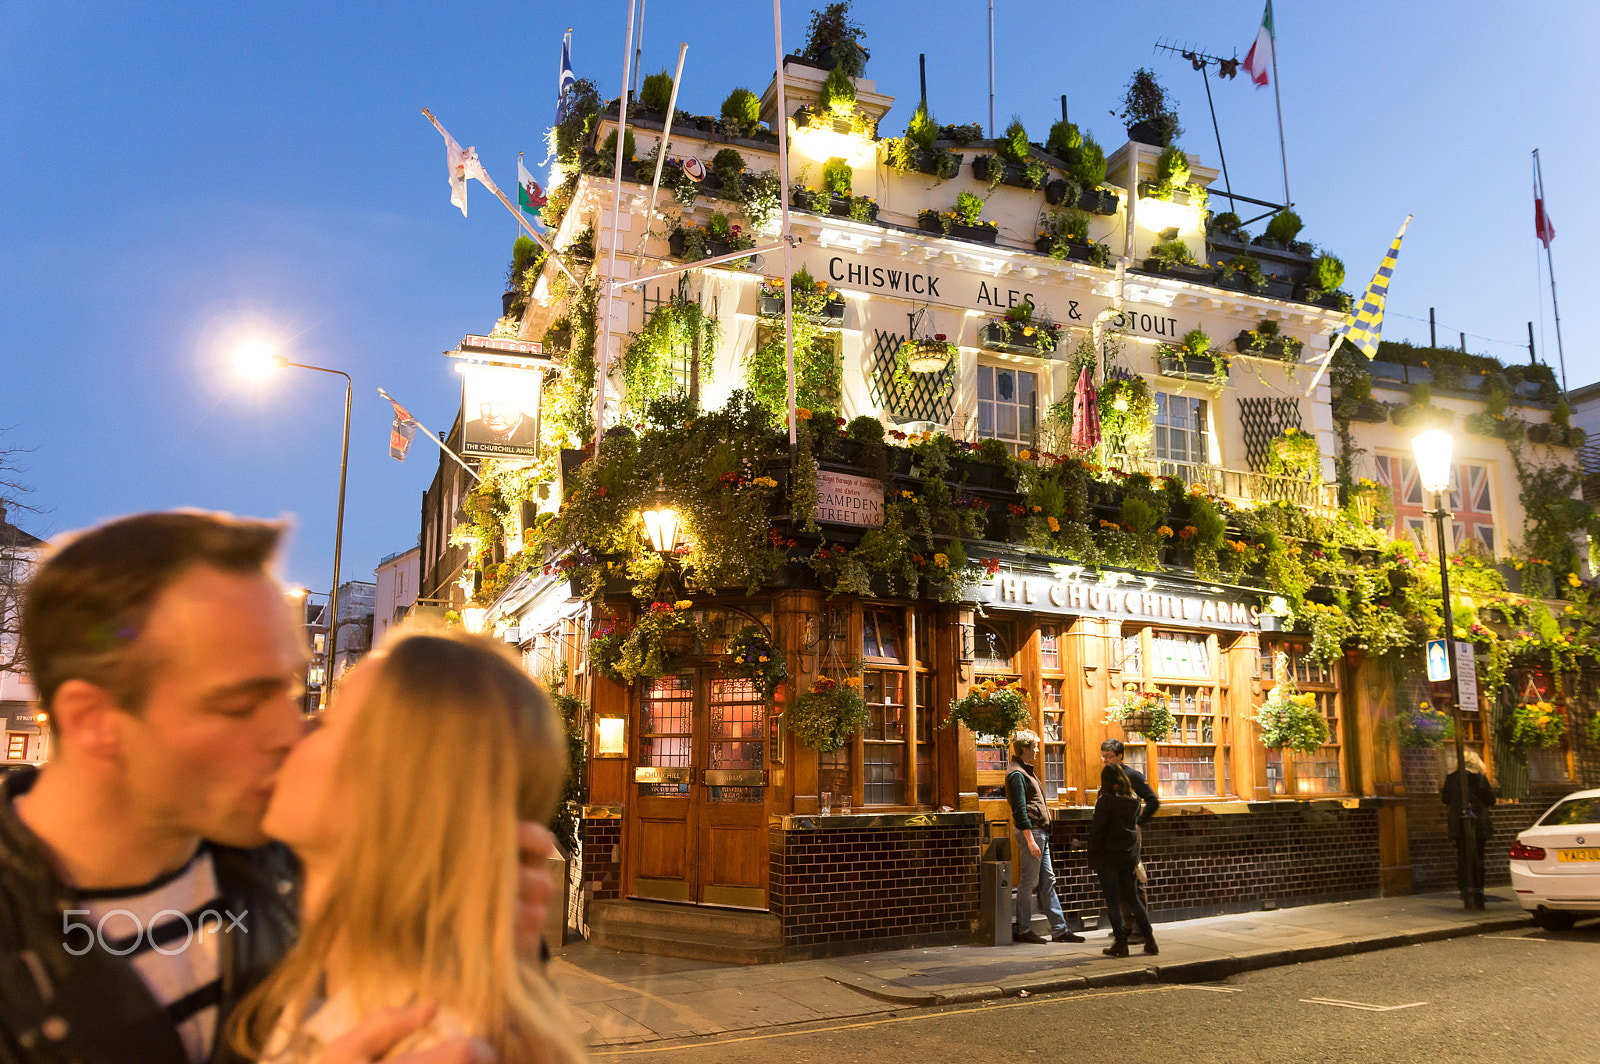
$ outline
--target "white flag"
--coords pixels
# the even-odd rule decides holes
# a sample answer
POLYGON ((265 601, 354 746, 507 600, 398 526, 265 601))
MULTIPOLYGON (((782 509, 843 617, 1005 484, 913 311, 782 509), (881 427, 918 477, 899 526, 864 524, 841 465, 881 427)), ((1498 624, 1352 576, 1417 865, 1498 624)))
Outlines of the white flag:
POLYGON ((471 148, 463 150, 449 134, 442 130, 447 148, 447 164, 451 194, 451 202, 460 209, 465 218, 468 210, 466 180, 469 175, 468 164, 469 156, 475 163, 475 152, 471 148))

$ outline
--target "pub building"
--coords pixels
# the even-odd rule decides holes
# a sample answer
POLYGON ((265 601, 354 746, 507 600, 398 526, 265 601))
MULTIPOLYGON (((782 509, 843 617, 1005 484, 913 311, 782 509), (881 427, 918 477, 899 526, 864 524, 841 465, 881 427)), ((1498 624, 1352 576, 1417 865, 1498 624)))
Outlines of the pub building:
MULTIPOLYGON (((1401 751, 1386 723, 1404 694, 1354 650, 1323 665, 1309 657, 1309 636, 1283 633, 1269 586, 1196 579, 1180 559, 1146 571, 1031 552, 990 526, 963 547, 988 568, 954 600, 830 592, 799 562, 759 589, 678 592, 710 637, 669 674, 623 683, 593 668, 589 644, 604 623, 640 617, 628 580, 606 579, 590 598, 557 567, 533 565, 469 609, 468 621, 516 643, 536 678, 565 674, 564 689, 583 698, 584 791, 569 872, 569 915, 585 935, 614 948, 749 962, 994 938, 992 899, 1012 834, 1003 789, 1007 750, 947 721, 949 704, 986 679, 1021 685, 1038 735, 1061 903, 1075 923, 1101 920, 1099 893, 1081 855, 1099 779, 1101 740, 1116 737, 1162 798, 1161 814, 1143 830, 1153 919, 1163 920, 1402 892, 1412 889, 1401 751), (837 750, 820 754, 792 734, 785 710, 823 674, 858 676, 870 718, 837 750), (1282 662, 1328 721, 1329 741, 1312 754, 1265 748, 1251 716, 1278 681, 1282 662), (785 656, 789 674, 770 702, 727 668, 729 639, 753 625, 785 656), (1163 697, 1175 724, 1159 743, 1106 720, 1106 706, 1138 690, 1163 697)), ((844 308, 825 336, 842 365, 842 417, 877 416, 890 431, 1001 440, 1014 456, 1035 448, 1050 406, 1072 398, 1080 367, 1067 356, 1087 339, 1095 381, 1117 372, 1143 377, 1155 396, 1154 434, 1147 453, 1104 455, 1107 465, 1181 478, 1241 507, 1289 502, 1325 514, 1337 508, 1332 462, 1338 448, 1328 379, 1303 397, 1341 311, 1294 296, 1307 256, 1262 250, 1272 285, 1262 292, 1147 268, 1154 245, 1182 240, 1202 265, 1232 253, 1199 209, 1146 195, 1162 148, 1130 141, 1111 154, 1088 239, 1109 249, 1105 264, 1039 252, 1037 231, 1047 193, 978 178, 969 164, 944 181, 886 166, 871 136, 804 124, 828 73, 790 57, 785 63, 788 115, 778 116, 775 84, 761 96, 765 124, 790 130, 790 174, 815 176, 831 160, 850 159, 854 196, 870 196, 876 212, 861 221, 823 209, 791 211, 794 265, 842 296, 844 308), (1270 322, 1298 357, 1237 345, 1223 375, 1172 355, 1190 329, 1230 340, 1270 322), (895 353, 906 339, 939 332, 958 348, 944 374, 917 374, 911 391, 893 387, 895 353), (1054 350, 993 342, 991 323, 1022 302, 1065 327, 1054 350), (922 212, 947 210, 961 191, 980 196, 998 232, 991 243, 929 230, 922 212), (1322 468, 1297 480, 1266 473, 1268 442, 1291 426, 1318 441, 1322 468)), ((774 323, 762 314, 761 279, 782 274, 781 251, 756 260, 620 289, 612 309, 608 425, 624 410, 623 346, 673 294, 687 292, 720 321, 721 341, 697 380, 700 409, 713 410, 742 382, 744 357, 774 323)), ((677 261, 663 216, 704 223, 725 201, 663 202, 648 219, 650 169, 622 186, 616 275, 660 269, 677 261)), ((818 455, 816 521, 829 541, 849 543, 880 520, 884 494, 919 482, 870 476, 838 453, 818 455)), ((424 503, 424 580, 459 601, 474 591, 473 558, 448 540, 470 482, 445 462, 424 503)), ((607 270, 613 185, 609 167, 580 175, 552 241, 559 250, 586 244, 597 274, 607 270)), ((778 166, 774 140, 713 134, 674 127, 669 155, 709 161, 731 142, 751 173, 778 166)), ((573 308, 547 263, 518 324, 523 341, 536 341, 573 308)), ((855 105, 870 129, 894 102, 858 77, 855 105)), ((1009 484, 955 486, 1000 511, 1020 499, 1009 484)), ((641 157, 662 137, 659 116, 628 119, 641 157)), ((501 563, 524 536, 515 528, 483 557, 501 563)), ((1206 187, 1216 172, 1189 156, 1191 185, 1206 187)), ((593 144, 616 128, 616 109, 600 114, 593 144)), ((535 506, 553 511, 565 485, 558 481, 535 506)), ((994 142, 964 146, 969 162, 994 142)), ((542 520, 523 507, 523 529, 542 520)))

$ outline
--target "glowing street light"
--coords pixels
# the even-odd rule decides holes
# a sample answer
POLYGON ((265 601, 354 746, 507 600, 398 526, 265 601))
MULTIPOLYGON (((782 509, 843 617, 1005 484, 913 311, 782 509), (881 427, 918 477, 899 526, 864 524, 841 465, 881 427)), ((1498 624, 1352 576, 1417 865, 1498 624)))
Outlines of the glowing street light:
POLYGON ((665 555, 675 550, 681 517, 673 506, 664 486, 664 476, 659 476, 651 507, 642 512, 642 517, 653 548, 656 552, 665 555))

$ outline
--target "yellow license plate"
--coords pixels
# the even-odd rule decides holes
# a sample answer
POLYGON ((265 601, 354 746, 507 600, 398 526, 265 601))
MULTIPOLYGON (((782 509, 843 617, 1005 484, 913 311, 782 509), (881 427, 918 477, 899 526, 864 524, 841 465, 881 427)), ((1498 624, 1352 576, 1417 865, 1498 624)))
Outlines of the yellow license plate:
POLYGON ((1591 861, 1600 862, 1600 849, 1560 849, 1558 853, 1558 862, 1572 862, 1591 861))

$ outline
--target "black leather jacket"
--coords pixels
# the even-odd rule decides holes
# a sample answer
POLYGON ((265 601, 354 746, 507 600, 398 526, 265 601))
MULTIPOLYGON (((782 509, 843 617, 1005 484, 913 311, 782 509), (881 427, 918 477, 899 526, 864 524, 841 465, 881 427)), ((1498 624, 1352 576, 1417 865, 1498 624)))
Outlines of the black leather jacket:
MULTIPOLYGON (((0 1064, 190 1064, 177 1032, 133 968, 121 958, 94 947, 75 957, 65 946, 66 909, 80 908, 71 889, 60 881, 41 842, 17 817, 11 800, 32 786, 36 772, 21 772, 7 778, 0 799, 0 1064)), ((243 995, 271 970, 292 945, 297 929, 297 864, 285 847, 273 845, 250 851, 211 846, 216 876, 226 910, 243 916, 243 927, 222 935, 220 959, 222 990, 214 1064, 235 1064, 242 1059, 226 1047, 225 1022, 243 995)))

